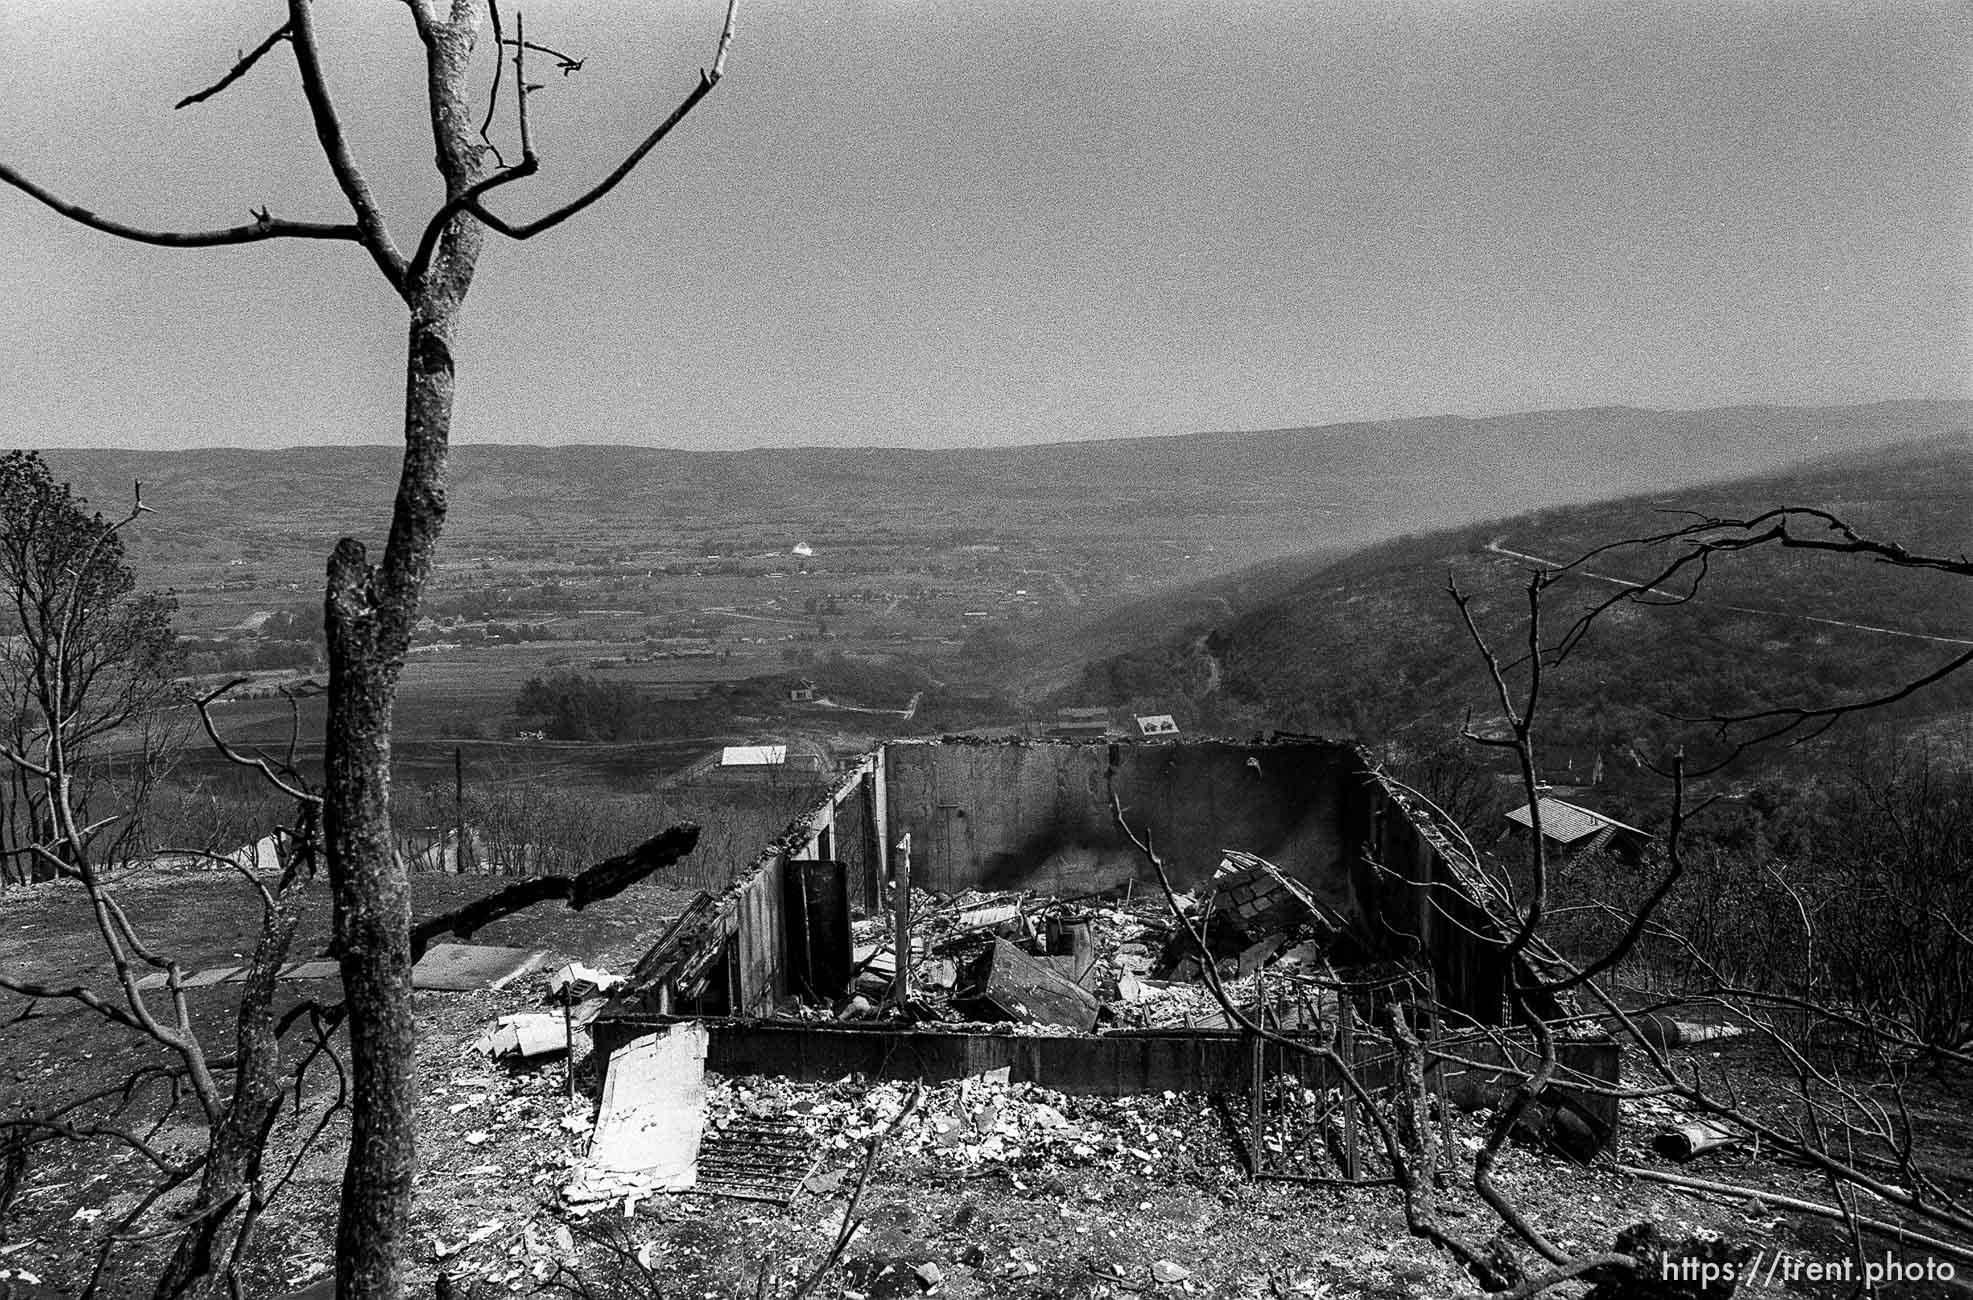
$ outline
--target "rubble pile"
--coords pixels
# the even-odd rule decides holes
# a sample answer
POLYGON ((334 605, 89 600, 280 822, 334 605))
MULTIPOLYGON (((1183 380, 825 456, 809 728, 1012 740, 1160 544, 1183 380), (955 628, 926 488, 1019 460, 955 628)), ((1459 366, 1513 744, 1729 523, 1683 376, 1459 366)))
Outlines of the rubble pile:
MULTIPOLYGON (((1093 1166, 1154 1176, 1185 1176, 1199 1171, 1201 1158, 1225 1166, 1226 1137, 1220 1119, 1196 1097, 1169 1092, 1114 1099, 1071 1096, 1027 1083, 1007 1083, 1004 1070, 959 1081, 924 1086, 920 1103, 887 1140, 885 1161, 919 1162, 963 1171, 1003 1166, 1014 1172, 1093 1166)), ((801 1085, 772 1075, 738 1078, 708 1077, 707 1128, 709 1133, 771 1116, 789 1116, 812 1137, 825 1168, 811 1183, 812 1190, 829 1190, 874 1136, 891 1127, 920 1084, 895 1082, 801 1085)))
POLYGON ((1177 917, 1162 892, 1134 891, 1065 900, 1023 892, 936 894, 912 890, 905 910, 910 934, 907 981, 898 982, 894 911, 860 920, 852 926, 855 980, 848 999, 835 1007, 788 1007, 799 1018, 960 1025, 994 1023, 1032 1032, 1218 1029, 1234 1027, 1206 979, 1209 968, 1240 1012, 1274 1029, 1316 1031, 1336 1023, 1340 987, 1401 984, 1410 972, 1398 963, 1366 962, 1348 923, 1276 866, 1251 854, 1228 849, 1212 882, 1176 897, 1177 917))

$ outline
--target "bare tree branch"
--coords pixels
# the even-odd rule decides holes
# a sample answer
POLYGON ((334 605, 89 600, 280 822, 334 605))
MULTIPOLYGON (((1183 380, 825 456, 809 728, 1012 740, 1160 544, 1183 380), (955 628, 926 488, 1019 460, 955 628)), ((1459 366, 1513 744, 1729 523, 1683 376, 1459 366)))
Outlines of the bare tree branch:
POLYGON ((580 910, 592 903, 607 899, 688 855, 697 844, 701 828, 689 823, 673 826, 623 854, 609 858, 574 875, 552 875, 529 878, 466 905, 414 925, 411 938, 412 960, 414 964, 434 939, 449 932, 467 936, 486 925, 550 899, 565 899, 570 910, 580 910))
POLYGON ((228 762, 257 771, 283 794, 301 803, 320 804, 321 797, 307 790, 296 779, 291 766, 285 776, 276 772, 272 763, 263 756, 248 756, 237 751, 222 738, 210 711, 211 704, 244 682, 247 678, 236 678, 223 684, 196 701, 196 707, 203 727, 210 741, 228 762))
MULTIPOLYGON (((539 161, 533 150, 528 105, 529 88, 525 76, 525 54, 527 42, 504 42, 514 47, 516 112, 522 153, 521 160, 512 166, 505 166, 469 186, 442 206, 427 222, 407 272, 408 282, 414 286, 423 284, 442 236, 455 218, 468 211, 481 216, 480 199, 495 189, 536 174, 539 169, 539 161)), ((491 148, 486 131, 497 105, 490 95, 487 115, 479 133, 491 148)), ((499 31, 498 3, 490 3, 497 36, 499 31)), ((493 93, 497 97, 499 86, 499 70, 503 61, 496 56, 496 78, 493 93)))
POLYGON ((359 237, 388 282, 403 294, 406 284, 405 263, 388 232, 380 209, 353 157, 321 70, 319 44, 313 21, 312 0, 289 0, 289 28, 304 92, 315 125, 318 141, 335 177, 355 215, 359 237))
POLYGON ((38 1134, 45 1138, 59 1138, 72 1141, 86 1141, 103 1138, 118 1142, 142 1158, 160 1172, 169 1175, 186 1173, 196 1169, 204 1157, 196 1157, 192 1162, 183 1165, 173 1162, 143 1137, 126 1127, 102 1122, 76 1124, 45 1117, 25 1116, 0 1122, 0 1129, 10 1129, 29 1134, 38 1134))
POLYGON ((131 241, 155 246, 188 248, 247 244, 278 238, 362 241, 362 231, 354 225, 292 221, 271 216, 266 208, 253 210, 254 221, 246 225, 201 231, 171 231, 146 228, 103 217, 89 209, 63 199, 34 182, 6 163, 0 163, 0 181, 12 186, 65 217, 94 230, 131 241))
POLYGON ((1737 714, 1689 718, 1672 715, 1682 721, 1703 721, 1716 724, 1722 735, 1735 726, 1759 722, 1768 722, 1776 724, 1736 744, 1735 755, 1757 745, 1785 737, 1801 728, 1808 728, 1798 739, 1803 741, 1813 738, 1844 717, 1880 708, 1902 700, 1972 664, 1973 650, 1968 650, 1930 671, 1888 692, 1867 699, 1817 707, 1786 706, 1737 714))
MULTIPOLYGON (((499 0, 488 0, 488 10, 495 38, 494 76, 488 95, 487 108, 479 130, 480 138, 502 168, 506 165, 503 156, 490 137, 490 129, 498 107, 505 62, 499 53, 505 44, 499 0)), ((414 266, 421 265, 425 258, 414 258, 414 266)))
POLYGON ((58 986, 17 979, 0 973, 0 989, 31 999, 71 1000, 124 1027, 148 1037, 150 1033, 146 1026, 125 1009, 104 999, 92 990, 80 985, 58 986))
MULTIPOLYGON (((1656 1182, 1688 1190, 1735 1197, 1756 1196, 1769 1205, 1842 1221, 1846 1217, 1842 1210, 1763 1189, 1755 1189, 1724 1182, 1700 1179, 1644 1167, 1616 1164, 1615 1170, 1630 1177, 1656 1182)), ((1973 1266, 1973 1248, 1919 1233, 1899 1225, 1851 1214, 1850 1218, 1859 1226, 1904 1244, 1916 1246, 1973 1266)))
POLYGON ((215 96, 245 75, 256 63, 279 43, 289 38, 292 28, 291 23, 284 23, 251 51, 241 53, 235 65, 217 81, 208 87, 185 97, 174 105, 174 110, 180 110, 215 96))
MULTIPOLYGON (((1570 656, 1606 612, 1623 602, 1651 606, 1687 604, 1698 599, 1715 557, 1772 547, 1845 555, 1904 569, 1973 578, 1973 558, 1912 551, 1900 543, 1867 536, 1834 513, 1818 507, 1780 506, 1745 517, 1703 516, 1677 528, 1599 545, 1566 563, 1538 571, 1551 579, 1584 571, 1596 558, 1625 550, 1677 545, 1682 549, 1650 575, 1638 581, 1590 575, 1623 584, 1617 592, 1597 601, 1579 615, 1547 654, 1554 663, 1570 656)), ((1715 723, 1724 738, 1735 728, 1764 724, 1752 735, 1737 739, 1726 758, 1695 775, 1717 771, 1753 747, 1789 737, 1798 742, 1815 738, 1840 719, 1896 703, 1972 664, 1973 649, 1965 649, 1937 667, 1890 690, 1864 699, 1813 707, 1787 706, 1700 718, 1669 714, 1678 721, 1715 723)), ((1902 634, 1953 645, 1973 645, 1967 638, 1911 632, 1902 634)))
POLYGON ((557 67, 566 77, 582 69, 586 60, 575 58, 553 48, 535 42, 516 39, 500 41, 504 45, 522 46, 549 56, 557 61, 557 67))
POLYGON ((1517 706, 1500 661, 1480 627, 1471 607, 1473 601, 1449 578, 1447 588, 1473 644, 1486 667, 1497 699, 1509 723, 1511 738, 1488 740, 1465 728, 1466 738, 1513 749, 1519 766, 1523 790, 1528 798, 1530 856, 1532 879, 1528 904, 1507 944, 1504 956, 1511 966, 1541 926, 1547 900, 1548 876, 1538 779, 1533 745, 1534 721, 1541 698, 1543 663, 1540 644, 1542 596, 1552 579, 1540 571, 1530 576, 1525 593, 1528 610, 1526 627, 1528 683, 1524 695, 1517 706))
POLYGON ((647 154, 675 128, 719 82, 734 36, 734 23, 738 0, 729 0, 724 24, 711 66, 701 72, 700 80, 673 112, 663 121, 607 175, 592 188, 565 204, 537 218, 522 222, 511 222, 487 210, 474 198, 463 202, 463 209, 475 213, 489 228, 517 241, 531 238, 566 221, 605 196, 633 171, 647 154))

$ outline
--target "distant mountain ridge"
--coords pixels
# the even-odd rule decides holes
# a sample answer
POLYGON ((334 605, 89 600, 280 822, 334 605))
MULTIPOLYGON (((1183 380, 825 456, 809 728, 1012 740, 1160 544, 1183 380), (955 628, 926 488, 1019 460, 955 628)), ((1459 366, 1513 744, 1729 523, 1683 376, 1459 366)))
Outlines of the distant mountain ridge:
MULTIPOLYGON (((1173 546, 1213 552, 1205 567, 1225 571, 1252 560, 1371 541, 1549 506, 1775 470, 1811 456, 1873 449, 1973 426, 1973 400, 1939 400, 1836 407, 1733 407, 1681 412, 1612 407, 1475 418, 1448 416, 1251 432, 1222 432, 1029 446, 941 450, 809 448, 697 451, 602 445, 455 447, 445 554, 468 555, 500 538, 570 536, 641 549, 663 528, 713 529, 726 519, 859 520, 905 527, 1120 530, 1173 546)), ((239 541, 318 573, 322 555, 338 535, 379 540, 387 523, 398 457, 394 447, 365 446, 274 450, 49 450, 50 466, 101 508, 112 511, 138 480, 154 509, 144 533, 164 547, 239 541)))

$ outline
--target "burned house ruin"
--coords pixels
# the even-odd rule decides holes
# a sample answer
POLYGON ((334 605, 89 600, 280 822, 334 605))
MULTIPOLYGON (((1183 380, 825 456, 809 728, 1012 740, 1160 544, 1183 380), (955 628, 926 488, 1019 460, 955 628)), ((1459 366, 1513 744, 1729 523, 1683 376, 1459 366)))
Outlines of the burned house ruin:
MULTIPOLYGON (((1499 1060, 1510 970, 1501 940, 1441 833, 1386 780, 1360 746, 1309 737, 1279 737, 1265 742, 893 741, 866 756, 719 896, 703 895, 665 930, 591 1029, 604 1051, 660 1024, 691 1017, 710 1027, 709 1066, 728 1074, 952 1078, 998 1070, 1063 1091, 1117 1095, 1164 1089, 1246 1091, 1269 1066, 1197 981, 1206 962, 1257 1019, 1286 1033, 1323 1032, 1375 1015, 1379 996, 1427 1007, 1434 1034, 1462 1032, 1462 1058, 1499 1060), (1153 846, 1181 903, 1204 922, 1209 951, 1198 952, 1131 831, 1153 846)), ((1565 1065, 1582 1078, 1615 1079, 1616 1047, 1602 1039, 1565 1044, 1565 1065)), ((1585 1102, 1614 1123, 1614 1105, 1585 1102)))

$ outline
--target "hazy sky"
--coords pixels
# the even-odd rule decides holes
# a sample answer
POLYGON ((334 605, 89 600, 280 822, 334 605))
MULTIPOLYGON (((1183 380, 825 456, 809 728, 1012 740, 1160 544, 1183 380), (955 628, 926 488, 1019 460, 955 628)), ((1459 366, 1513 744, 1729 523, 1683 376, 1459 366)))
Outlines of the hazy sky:
MULTIPOLYGON (((1355 418, 1613 404, 1826 403, 1973 393, 1973 9, 1961 3, 1402 3, 1119 0, 744 0, 728 78, 634 179, 586 217, 525 246, 491 239, 469 307, 456 435, 461 442, 625 442, 702 447, 800 443, 965 445, 1313 424, 1355 418)), ((395 441, 400 397, 402 310, 356 245, 281 242, 208 252, 146 249, 78 228, 0 188, 0 369, 15 446, 183 446, 395 441)), ((175 114, 169 107, 278 25, 281 5, 170 0, 0 0, 0 155, 76 201, 131 221, 190 227, 232 224, 263 203, 286 217, 346 220, 283 50, 222 98, 175 114)), ((538 0, 526 8, 528 35, 588 59, 533 100, 545 176, 504 191, 498 207, 522 217, 585 185, 673 105, 711 54, 723 0, 538 0)), ((333 85, 400 244, 412 244, 434 197, 409 16, 390 0, 321 0, 333 85)))

